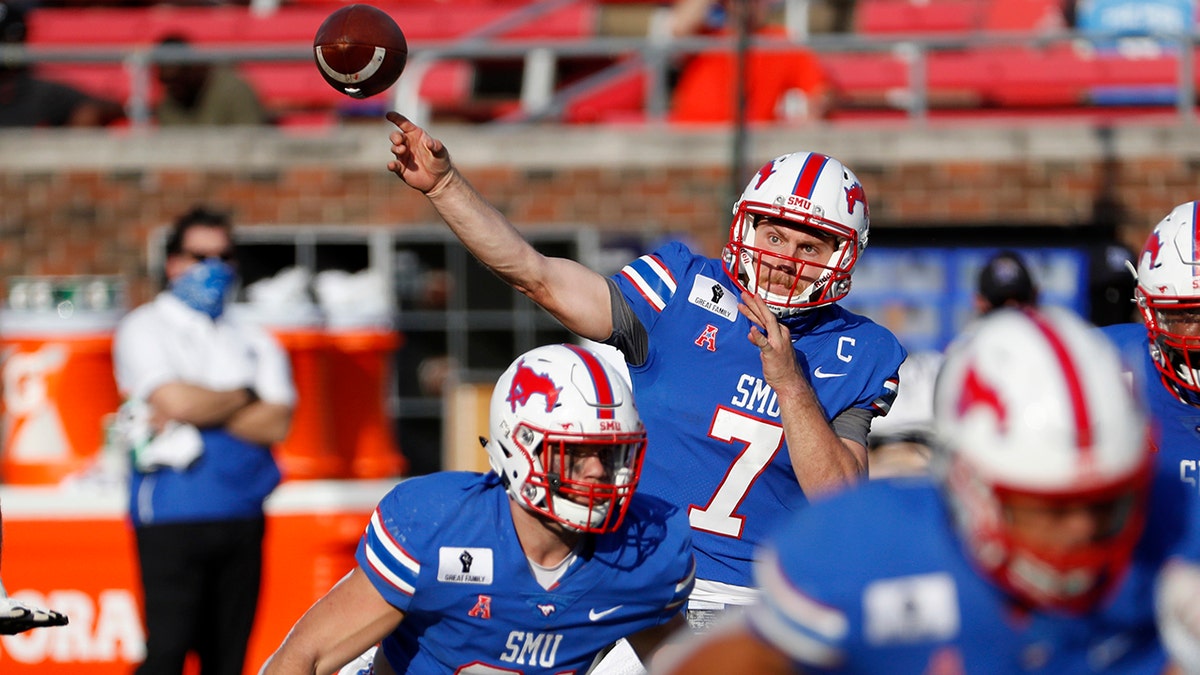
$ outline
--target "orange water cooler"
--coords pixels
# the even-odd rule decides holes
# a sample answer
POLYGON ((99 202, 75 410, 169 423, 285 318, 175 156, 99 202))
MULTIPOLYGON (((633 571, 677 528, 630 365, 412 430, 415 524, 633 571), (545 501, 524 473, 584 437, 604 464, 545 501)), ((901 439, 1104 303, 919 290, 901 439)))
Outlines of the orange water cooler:
POLYGON ((315 305, 304 305, 285 308, 265 307, 244 304, 235 306, 234 310, 243 318, 257 322, 273 334, 289 355, 297 397, 290 431, 286 439, 275 447, 275 456, 285 480, 302 480, 344 478, 350 476, 349 459, 339 449, 333 426, 334 402, 329 386, 329 348, 324 327, 324 317, 315 305))
POLYGON ((394 355, 402 343, 400 335, 386 320, 358 321, 332 316, 326 330, 329 349, 329 395, 334 404, 333 427, 342 454, 348 458, 351 476, 358 479, 376 479, 400 476, 407 471, 407 461, 397 443, 387 405, 394 355))
POLYGON ((106 422, 121 404, 113 373, 112 336, 123 311, 120 307, 120 283, 111 279, 63 277, 48 279, 10 279, 8 305, 0 311, 0 388, 2 392, 3 448, 0 457, 0 480, 7 484, 55 484, 91 465, 104 446, 106 422))

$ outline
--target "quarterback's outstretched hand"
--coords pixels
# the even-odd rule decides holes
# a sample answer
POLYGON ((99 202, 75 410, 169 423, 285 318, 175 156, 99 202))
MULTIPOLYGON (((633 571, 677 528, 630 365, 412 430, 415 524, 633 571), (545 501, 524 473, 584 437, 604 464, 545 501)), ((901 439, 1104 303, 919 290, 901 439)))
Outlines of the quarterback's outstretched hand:
POLYGON ((433 191, 451 174, 452 166, 448 151, 442 142, 432 137, 423 129, 399 113, 393 111, 387 113, 386 118, 398 128, 389 135, 392 146, 391 151, 395 158, 388 163, 388 169, 402 179, 411 187, 423 193, 428 194, 433 191))
POLYGON ((0 596, 0 635, 14 635, 35 628, 68 625, 68 619, 66 615, 56 611, 30 606, 8 596, 0 596))

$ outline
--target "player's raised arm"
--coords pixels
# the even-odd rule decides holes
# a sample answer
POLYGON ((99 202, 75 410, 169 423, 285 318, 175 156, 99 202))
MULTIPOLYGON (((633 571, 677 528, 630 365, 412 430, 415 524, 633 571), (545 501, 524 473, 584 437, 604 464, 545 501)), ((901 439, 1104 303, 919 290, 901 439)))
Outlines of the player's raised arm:
POLYGON ((390 135, 393 157, 387 168, 411 187, 425 194, 451 230, 477 259, 506 282, 547 310, 566 327, 581 336, 599 341, 608 338, 612 331, 611 304, 606 278, 574 260, 543 256, 527 242, 512 224, 470 184, 454 165, 444 144, 400 114, 390 111, 386 118, 398 127, 390 135))

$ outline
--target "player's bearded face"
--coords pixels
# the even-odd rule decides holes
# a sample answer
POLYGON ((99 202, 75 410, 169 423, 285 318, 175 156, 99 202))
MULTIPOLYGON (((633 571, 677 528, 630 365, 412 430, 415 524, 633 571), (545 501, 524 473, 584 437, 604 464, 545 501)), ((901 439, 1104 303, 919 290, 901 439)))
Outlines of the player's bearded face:
POLYGON ((763 218, 756 226, 755 244, 758 270, 758 288, 777 295, 788 297, 812 284, 826 271, 826 265, 836 249, 837 241, 834 237, 811 228, 801 227, 775 218, 763 218))

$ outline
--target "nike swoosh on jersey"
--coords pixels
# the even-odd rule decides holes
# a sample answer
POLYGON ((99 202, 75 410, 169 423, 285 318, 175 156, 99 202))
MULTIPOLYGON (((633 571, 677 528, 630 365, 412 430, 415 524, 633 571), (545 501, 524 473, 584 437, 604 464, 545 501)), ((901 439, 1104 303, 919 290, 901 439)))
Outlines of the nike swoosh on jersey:
POLYGON ((847 375, 847 373, 827 373, 822 371, 819 366, 814 372, 814 376, 820 379, 826 379, 830 378, 843 377, 847 375))
POLYGON ((618 605, 606 610, 598 611, 594 608, 590 609, 588 616, 590 621, 597 621, 609 615, 623 607, 623 605, 618 605))

